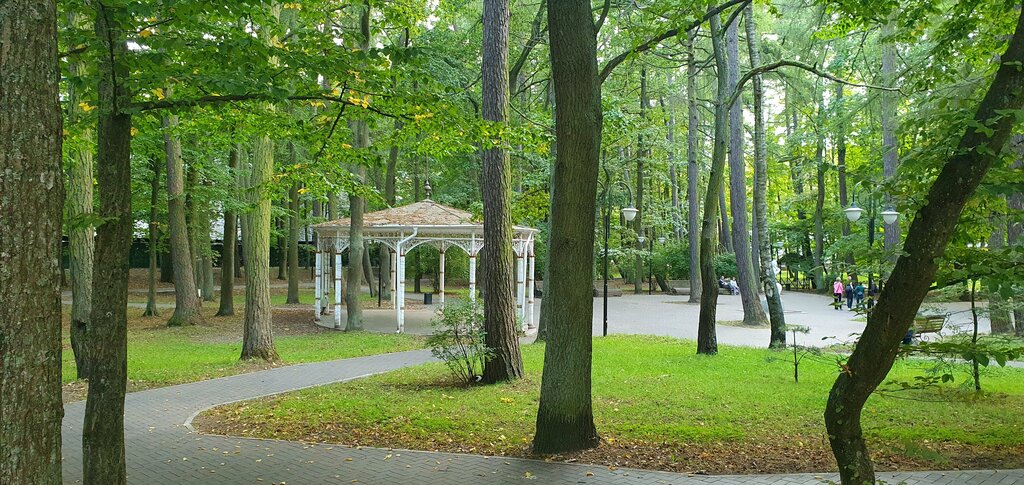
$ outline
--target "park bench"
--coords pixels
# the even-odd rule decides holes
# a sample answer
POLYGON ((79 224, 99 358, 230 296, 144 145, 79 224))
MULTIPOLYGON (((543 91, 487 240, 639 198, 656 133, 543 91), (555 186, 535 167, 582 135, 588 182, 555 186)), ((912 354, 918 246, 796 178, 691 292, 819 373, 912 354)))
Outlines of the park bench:
MULTIPOLYGON (((593 293, 595 297, 603 297, 603 282, 595 282, 594 286, 593 293)), ((608 297, 621 297, 623 293, 621 289, 612 287, 608 287, 608 297)))
POLYGON ((691 291, 691 286, 689 280, 667 280, 667 284, 669 288, 669 293, 675 295, 681 295, 683 296, 690 295, 691 291))
POLYGON ((925 315, 916 317, 914 320, 913 328, 915 336, 928 333, 938 333, 943 329, 946 319, 945 315, 925 315))

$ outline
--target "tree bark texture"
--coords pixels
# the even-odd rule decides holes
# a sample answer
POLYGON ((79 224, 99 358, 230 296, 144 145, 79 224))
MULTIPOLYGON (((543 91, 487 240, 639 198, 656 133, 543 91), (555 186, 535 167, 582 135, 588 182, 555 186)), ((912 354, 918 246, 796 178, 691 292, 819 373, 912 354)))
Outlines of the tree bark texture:
MULTIPOLYGON (((224 227, 223 244, 221 256, 221 278, 219 307, 216 316, 234 316, 234 272, 237 264, 235 252, 237 247, 237 215, 235 210, 226 205, 223 213, 224 221, 224 227)), ((237 144, 230 150, 228 163, 232 179, 236 179, 239 166, 240 150, 237 144)))
POLYGON ((699 150, 698 141, 700 117, 697 102, 697 93, 696 82, 697 74, 694 45, 697 33, 696 29, 687 32, 686 50, 687 54, 687 87, 686 92, 688 108, 687 141, 687 195, 688 211, 687 226, 690 268, 689 272, 691 292, 688 301, 692 303, 701 301, 703 285, 700 270, 699 245, 700 209, 698 192, 700 183, 699 166, 699 150))
MULTIPOLYGON (((754 231, 758 236, 757 240, 756 255, 761 261, 759 279, 764 292, 768 308, 770 327, 770 348, 784 348, 786 343, 785 320, 777 279, 774 269, 771 242, 768 229, 767 204, 767 151, 764 112, 764 90, 761 76, 757 75, 752 80, 754 121, 754 182, 753 197, 754 231)), ((759 42, 752 3, 747 5, 745 15, 745 24, 750 63, 755 67, 761 65, 759 42)))
POLYGON ((177 115, 169 114, 162 117, 164 144, 167 167, 169 241, 173 270, 175 289, 175 310, 168 322, 169 326, 193 325, 202 321, 200 311, 202 302, 198 295, 195 279, 194 260, 192 259, 191 244, 186 216, 184 182, 184 169, 180 141, 174 132, 179 124, 177 115))
MULTIPOLYGON (((759 302, 758 287, 751 259, 750 229, 747 210, 746 165, 744 157, 744 137, 742 108, 738 100, 729 107, 729 149, 728 153, 730 196, 730 207, 732 214, 731 232, 737 267, 736 277, 743 309, 743 325, 760 326, 767 322, 767 317, 759 302)), ((738 27, 739 20, 737 16, 726 29, 727 73, 728 91, 730 96, 737 88, 739 72, 738 27)))
POLYGON ((197 270, 200 276, 200 287, 203 301, 213 301, 214 289, 212 239, 210 231, 212 214, 210 206, 207 202, 197 208, 196 214, 197 218, 196 231, 196 239, 197 243, 195 248, 198 258, 198 265, 197 270))
POLYGON ((126 478, 124 436, 124 402, 127 379, 127 290, 129 274, 129 260, 124 256, 129 253, 133 237, 133 220, 131 208, 131 116, 121 110, 128 105, 129 96, 125 83, 130 73, 123 58, 128 51, 122 26, 128 23, 128 12, 122 7, 100 6, 96 9, 95 30, 99 41, 98 50, 110 55, 100 57, 98 73, 97 188, 99 195, 99 215, 105 222, 97 228, 96 254, 101 256, 94 263, 92 311, 89 322, 90 351, 92 362, 83 428, 83 484, 125 484, 126 478))
POLYGON ((551 280, 545 283, 545 297, 560 303, 549 307, 548 331, 539 406, 533 448, 538 453, 554 453, 596 447, 599 441, 593 418, 591 383, 593 298, 592 294, 596 199, 602 124, 601 95, 596 56, 596 34, 590 2, 586 0, 550 0, 548 6, 550 55, 555 92, 557 117, 555 127, 558 147, 552 183, 551 227, 549 260, 551 280))
MULTIPOLYGON (((345 294, 346 302, 346 331, 363 330, 362 307, 360 300, 363 274, 362 275, 364 245, 363 232, 363 217, 365 209, 365 200, 361 195, 350 194, 349 268, 346 276, 348 290, 345 294)), ((366 120, 362 119, 350 120, 349 125, 354 137, 353 144, 357 149, 367 149, 370 145, 369 130, 366 120)), ((359 17, 360 32, 359 49, 365 51, 369 51, 370 35, 370 6, 368 0, 364 0, 359 17)), ((366 182, 366 168, 358 164, 352 170, 354 176, 358 182, 366 182)))
MULTIPOLYGON (((523 367, 518 338, 515 293, 515 256, 512 249, 513 231, 511 216, 511 173, 510 162, 502 140, 495 139, 495 146, 482 150, 482 187, 484 210, 484 242, 482 253, 485 343, 492 355, 484 365, 483 381, 492 383, 522 378, 523 367)), ((509 97, 508 44, 510 12, 508 0, 484 0, 482 52, 482 115, 485 121, 500 126, 507 123, 509 97)))
POLYGON ((824 226, 825 178, 826 167, 824 157, 825 142, 824 131, 824 108, 823 87, 816 92, 818 102, 816 129, 817 137, 815 153, 816 183, 816 202, 814 216, 814 244, 813 259, 815 280, 819 291, 826 291, 829 285, 825 278, 825 274, 823 254, 824 250, 824 226))
MULTIPOLYGON (((895 177, 898 164, 898 141, 896 133, 896 113, 899 100, 897 92, 889 91, 883 91, 880 96, 881 106, 882 149, 883 157, 883 177, 887 180, 895 177)), ((882 45, 881 66, 882 83, 886 86, 894 86, 896 74, 896 51, 895 42, 892 38, 894 31, 893 21, 887 21, 881 28, 882 45)), ((897 258, 896 252, 900 242, 900 229, 899 220, 892 224, 884 224, 884 250, 889 262, 895 262, 897 258)))
POLYGON ((160 184, 160 171, 161 161, 155 155, 151 160, 150 206, 148 227, 149 235, 149 261, 147 303, 143 316, 160 316, 156 301, 157 259, 157 254, 159 243, 159 232, 158 211, 160 184))
POLYGON ((273 174, 274 143, 267 134, 254 139, 247 182, 243 188, 248 210, 244 215, 243 248, 246 265, 245 278, 246 284, 242 350, 240 358, 244 360, 256 358, 274 362, 279 359, 274 343, 270 294, 270 251, 271 201, 266 186, 273 174))
POLYGON ((910 226, 902 255, 898 259, 877 304, 868 317, 866 328, 831 390, 824 415, 829 438, 843 484, 875 483, 874 468, 863 436, 860 419, 864 404, 876 387, 884 380, 896 357, 902 340, 931 285, 937 268, 936 260, 942 256, 956 226, 962 210, 1009 139, 1014 122, 1013 111, 1024 108, 1024 73, 1019 67, 1024 60, 1024 9, 1018 15, 1016 29, 1001 60, 1001 64, 973 118, 977 126, 968 126, 957 147, 940 171, 910 226))
POLYGON ((63 412, 61 397, 61 299, 60 295, 63 205, 65 198, 62 165, 62 115, 58 100, 57 14, 55 1, 15 0, 0 3, 0 303, 0 476, 0 483, 16 483, 61 484, 61 423, 63 412))
MULTIPOLYGON (((67 193, 67 215, 70 225, 68 229, 70 270, 72 301, 70 332, 70 341, 75 360, 77 376, 81 379, 88 377, 88 357, 87 330, 88 318, 91 311, 91 294, 95 241, 95 228, 83 220, 92 215, 94 202, 93 187, 94 180, 93 169, 94 160, 91 128, 82 131, 82 139, 90 142, 71 148, 70 153, 67 193)), ((68 83, 67 108, 69 125, 74 125, 83 110, 79 105, 81 100, 73 83, 68 83)), ((68 65, 72 75, 78 75, 85 69, 82 63, 74 62, 68 65)))
MULTIPOLYGON (((299 270, 298 257, 300 225, 301 225, 300 216, 299 186, 298 182, 294 182, 289 190, 288 246, 288 283, 286 304, 299 304, 299 270)), ((295 148, 293 143, 289 143, 289 148, 292 153, 292 160, 295 161, 294 152, 295 148)))
POLYGON ((723 184, 726 158, 726 145, 728 114, 726 103, 730 95, 727 76, 720 75, 727 70, 724 50, 721 44, 721 27, 718 15, 713 15, 710 20, 713 53, 718 71, 714 126, 714 136, 712 162, 704 204, 704 213, 700 238, 700 268, 703 288, 707 289, 701 296, 697 341, 697 354, 717 354, 716 322, 718 291, 714 260, 717 251, 719 230, 718 223, 720 206, 719 201, 723 184))

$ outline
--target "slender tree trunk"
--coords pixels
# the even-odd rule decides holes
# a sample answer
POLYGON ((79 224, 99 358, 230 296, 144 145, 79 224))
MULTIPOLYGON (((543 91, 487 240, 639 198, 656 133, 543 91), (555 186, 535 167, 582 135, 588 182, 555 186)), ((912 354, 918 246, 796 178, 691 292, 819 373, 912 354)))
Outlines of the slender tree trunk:
POLYGON ((702 300, 702 282, 699 253, 699 240, 700 208, 698 196, 700 179, 698 158, 699 154, 698 140, 700 119, 697 104, 696 78, 697 76, 694 46, 697 33, 695 29, 687 32, 686 48, 687 52, 687 88, 686 92, 688 108, 687 143, 687 191, 688 213, 687 225, 690 269, 689 273, 691 290, 689 300, 691 304, 702 300))
POLYGON ((279 360, 274 343, 270 294, 270 251, 271 201, 266 186, 273 174, 274 143, 267 134, 254 139, 248 174, 248 180, 243 189, 248 208, 243 217, 243 250, 245 254, 246 269, 245 274, 246 285, 242 351, 240 358, 244 360, 257 358, 269 361, 279 360))
MULTIPOLYGON (((644 187, 645 161, 646 149, 641 131, 637 136, 636 165, 637 169, 636 178, 636 206, 639 210, 636 215, 633 224, 636 234, 643 237, 644 233, 643 219, 645 214, 644 199, 645 192, 644 187)), ((647 272, 645 266, 643 256, 646 246, 645 242, 638 239, 635 243, 636 249, 634 272, 634 293, 640 295, 643 291, 643 279, 647 272)), ((642 68, 640 82, 640 122, 643 126, 646 122, 647 94, 646 69, 642 68)))
MULTIPOLYGON (((1024 212, 1024 190, 1018 190, 1008 196, 1007 207, 1016 217, 1008 217, 1007 238, 1008 245, 1012 247, 1024 243, 1024 223, 1020 220, 1024 212)), ((1019 285, 1015 287, 1014 307, 1015 335, 1024 337, 1024 295, 1024 287, 1019 285)), ((1012 167, 1019 171, 1024 169, 1024 134, 1014 134, 1011 139, 1011 145, 1015 158, 1012 167)))
MULTIPOLYGON (((362 315, 362 306, 360 300, 364 248, 363 229, 363 217, 365 209, 365 199, 361 196, 354 194, 350 194, 349 266, 347 276, 348 290, 346 294, 347 312, 346 331, 362 330, 363 326, 362 315)), ((364 0, 359 17, 360 32, 359 49, 363 51, 369 51, 370 35, 370 5, 368 0, 364 0)), ((353 144, 357 149, 365 149, 370 147, 369 130, 366 120, 360 119, 350 121, 349 125, 354 137, 353 144)), ((359 181, 366 181, 366 168, 358 164, 352 170, 354 177, 359 181)))
MULTIPOLYGON (((988 306, 991 334, 1014 334, 1014 326, 1009 308, 1009 303, 999 291, 992 291, 992 288, 987 288, 988 306)), ((1003 218, 999 214, 991 213, 989 217, 991 232, 988 241, 988 250, 996 252, 1001 251, 1006 245, 1004 228, 1006 227, 1003 218)))
MULTIPOLYGON (((785 320, 778 283, 774 269, 771 243, 768 230, 767 203, 767 151, 764 112, 764 91, 761 75, 752 78, 754 122, 754 178, 755 182, 753 191, 754 221, 755 232, 758 236, 757 257, 761 260, 759 278, 767 303, 771 330, 769 347, 784 350, 786 343, 785 320)), ((758 34, 756 28, 753 5, 748 3, 745 14, 746 35, 751 66, 761 65, 758 34)))
MULTIPOLYGON (((886 181, 895 177, 898 164, 898 145, 895 116, 898 103, 898 93, 890 91, 883 91, 880 97, 881 103, 881 116, 883 164, 883 175, 886 181)), ((895 41, 891 38, 894 34, 894 26, 892 21, 887 21, 881 28, 882 47, 881 71, 883 86, 894 86, 896 74, 896 52, 895 41)), ((900 242, 900 231, 899 220, 892 224, 883 224, 884 234, 884 249, 889 263, 894 263, 897 258, 896 251, 900 242)))
MULTIPOLYGON (((237 263, 235 252, 236 251, 238 230, 236 225, 237 217, 235 210, 225 203, 225 209, 223 213, 224 221, 224 227, 223 244, 221 258, 221 272, 220 301, 216 316, 234 316, 234 274, 237 263)), ((239 167, 240 148, 236 143, 230 150, 228 163, 232 179, 236 179, 239 167)), ((232 188, 237 188, 236 184, 232 188)))
POLYGON ((714 126, 714 140, 712 162, 704 204, 704 216, 701 229, 700 252, 700 267, 703 287, 707 290, 702 293, 698 325, 697 346, 697 354, 717 354, 716 316, 718 294, 714 258, 717 248, 718 229, 717 224, 719 207, 717 203, 722 190, 726 157, 726 147, 728 112, 727 101, 730 95, 727 77, 720 74, 727 70, 725 56, 721 42, 721 27, 718 15, 712 15, 710 21, 713 51, 718 71, 714 126))
MULTIPOLYGON (((162 118, 165 154, 167 165, 169 246, 170 245, 175 287, 175 309, 168 322, 169 326, 192 325, 203 321, 200 313, 201 303, 195 283, 193 263, 189 233, 186 217, 184 186, 184 169, 181 152, 181 145, 176 133, 178 119, 177 115, 168 114, 162 118)), ((170 89, 166 90, 170 97, 170 89)))
POLYGON ((158 157, 153 156, 151 160, 151 168, 152 174, 150 188, 150 207, 148 227, 149 235, 149 261, 148 282, 147 303, 143 316, 160 316, 156 301, 157 255, 159 236, 158 221, 157 223, 160 183, 160 170, 161 162, 158 157))
MULTIPOLYGON (((750 227, 748 223, 746 176, 746 162, 744 158, 744 137, 742 108, 738 100, 729 107, 729 150, 728 155, 730 194, 730 204, 732 215, 732 224, 731 231, 737 266, 737 278, 743 310, 743 325, 760 326, 767 323, 767 317, 759 302, 757 281, 751 259, 750 227)), ((738 34, 738 25, 739 21, 738 17, 726 28, 727 80, 730 96, 737 88, 739 65, 738 34)))
POLYGON ((549 260, 551 280, 546 282, 545 297, 559 303, 550 307, 549 323, 539 406, 533 447, 538 453, 554 453, 596 447, 599 441, 593 418, 591 384, 593 296, 592 292, 594 244, 597 183, 602 124, 601 95, 596 56, 596 34, 590 2, 586 0, 559 0, 548 3, 550 51, 557 109, 556 136, 558 147, 552 185, 551 229, 549 260))
POLYGON ((1015 121, 1012 112, 1024 108, 1024 72, 1018 68, 1024 60, 1024 9, 1018 12, 1016 29, 1001 60, 1001 64, 973 118, 974 127, 969 124, 952 154, 943 166, 925 198, 926 203, 914 215, 903 249, 873 311, 869 314, 866 326, 844 368, 831 389, 824 416, 830 442, 844 484, 875 483, 874 468, 863 436, 860 419, 863 406, 874 390, 885 379, 895 360, 902 340, 931 285, 937 268, 936 262, 942 256, 958 222, 962 210, 1007 142, 1015 121))
MULTIPOLYGON (((289 206, 290 212, 288 222, 288 283, 286 304, 299 304, 299 267, 298 258, 300 223, 300 216, 299 185, 295 181, 289 189, 289 206)), ((289 149, 292 162, 296 162, 295 146, 293 142, 289 142, 289 149)))
POLYGON ((212 223, 211 218, 211 210, 208 204, 202 204, 197 213, 197 218, 198 224, 196 228, 197 234, 197 245, 196 250, 198 254, 199 271, 201 275, 202 301, 213 301, 214 289, 213 263, 212 240, 210 229, 212 223))
MULTIPOLYGON (((123 417, 127 367, 127 290, 129 274, 129 258, 101 257, 96 260, 94 268, 91 312, 89 328, 90 340, 96 344, 89 349, 92 362, 83 428, 83 484, 125 484, 126 478, 123 417)), ((96 255, 125 255, 129 253, 132 241, 133 224, 131 206, 131 116, 120 110, 128 104, 129 96, 124 82, 128 79, 129 71, 122 58, 128 53, 122 27, 127 23, 128 13, 123 7, 106 6, 98 9, 95 24, 99 51, 110 54, 101 58, 98 73, 98 109, 97 188, 99 192, 99 215, 105 221, 97 230, 96 255)))
POLYGON ((287 231, 285 222, 280 218, 275 218, 274 220, 275 228, 277 233, 276 242, 276 247, 278 264, 277 269, 278 270, 276 279, 285 281, 287 273, 287 243, 285 235, 287 231))
POLYGON ((723 175, 721 187, 718 191, 718 198, 720 218, 721 225, 719 231, 720 242, 725 252, 734 253, 734 246, 731 235, 730 228, 727 199, 725 188, 725 179, 723 175))
MULTIPOLYGON (((678 240, 682 238, 682 234, 683 226, 681 218, 681 206, 676 161, 675 138, 675 131, 676 125, 674 96, 669 96, 667 103, 662 103, 663 108, 667 111, 666 134, 667 152, 669 171, 670 194, 672 207, 672 238, 678 240)), ((668 79, 668 83, 669 91, 672 92, 673 88, 672 83, 673 79, 671 74, 668 79)))
POLYGON ((823 88, 816 92, 818 99, 818 110, 816 127, 817 139, 815 153, 815 163, 817 179, 816 192, 816 202, 814 216, 814 244, 813 259, 815 280, 819 291, 825 291, 828 285, 825 279, 825 273, 823 256, 824 246, 824 225, 825 177, 824 147, 825 143, 824 130, 824 108, 823 88))
POLYGON ((0 3, 0 168, 0 305, 0 484, 58 484, 62 482, 61 465, 61 321, 62 225, 65 190, 62 169, 62 113, 58 102, 60 77, 57 48, 57 13, 55 1, 12 0, 0 3))
MULTIPOLYGON (((70 340, 75 360, 78 379, 88 378, 89 364, 88 352, 87 323, 91 308, 91 294, 95 240, 95 228, 82 220, 93 215, 94 198, 93 193, 93 149, 90 143, 87 147, 78 147, 70 149, 71 159, 69 164, 67 194, 67 213, 70 225, 68 230, 69 242, 70 277, 72 290, 72 305, 70 331, 70 340)), ((81 113, 80 100, 74 83, 68 83, 68 124, 73 126, 81 113)), ((72 75, 78 75, 85 67, 80 63, 74 62, 68 65, 72 75)), ((93 130, 87 129, 82 132, 82 138, 91 141, 93 130)))
MULTIPOLYGON (((833 111, 835 116, 838 120, 836 131, 836 152, 838 175, 839 199, 841 210, 849 207, 846 160, 847 152, 846 139, 848 127, 843 103, 844 91, 842 83, 835 83, 833 101, 836 107, 833 111)), ((844 238, 850 236, 851 232, 850 222, 844 216, 843 220, 842 233, 844 238)), ((847 265, 852 266, 856 264, 853 252, 848 252, 844 258, 847 265)))
MULTIPOLYGON (((485 382, 492 383, 522 378, 523 366, 518 340, 515 292, 515 257, 512 250, 513 233, 510 196, 511 170, 508 155, 499 141, 495 147, 482 150, 483 165, 482 188, 484 207, 483 285, 484 292, 485 342, 492 355, 485 363, 483 377, 485 382)), ((509 100, 508 43, 510 13, 508 0, 484 0, 482 61, 482 113, 484 121, 500 125, 506 124, 509 100)))

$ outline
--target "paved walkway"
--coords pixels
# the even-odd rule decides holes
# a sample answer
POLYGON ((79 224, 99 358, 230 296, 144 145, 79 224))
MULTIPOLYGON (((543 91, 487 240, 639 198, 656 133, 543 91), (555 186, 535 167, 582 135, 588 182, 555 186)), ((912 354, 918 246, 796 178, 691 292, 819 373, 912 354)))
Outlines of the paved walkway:
MULTIPOLYGON (((833 474, 811 474, 740 476, 691 476, 680 474, 575 464, 553 463, 535 460, 442 453, 308 444, 296 442, 235 438, 195 434, 189 424, 196 414, 216 405, 362 377, 432 360, 426 349, 406 352, 299 365, 128 394, 126 401, 125 430, 129 482, 147 484, 240 484, 263 483, 313 484, 334 483, 389 484, 562 483, 611 484, 817 484, 839 479, 833 474)), ((878 477, 888 483, 1005 485, 1024 482, 1024 470, 1000 471, 885 473, 878 477)), ((81 428, 85 402, 67 403, 63 423, 64 483, 81 482, 81 428)))

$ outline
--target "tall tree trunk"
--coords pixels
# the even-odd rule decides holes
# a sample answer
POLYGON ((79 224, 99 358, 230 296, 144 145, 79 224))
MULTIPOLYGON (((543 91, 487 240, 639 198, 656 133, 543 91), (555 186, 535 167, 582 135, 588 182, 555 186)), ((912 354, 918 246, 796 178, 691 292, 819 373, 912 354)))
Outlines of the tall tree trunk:
MULTIPOLYGON (((731 231, 737 266, 737 278, 743 310, 743 325, 760 326, 767 323, 767 317, 759 302, 757 281, 751 259, 750 227, 748 223, 746 177, 746 162, 744 158, 744 137, 742 108, 738 100, 729 107, 729 149, 728 154, 730 194, 730 206, 732 214, 732 224, 731 231)), ((727 79, 729 94, 736 90, 739 72, 738 27, 739 19, 735 18, 726 29, 727 79)))
POLYGON ((210 228, 212 224, 211 217, 211 210, 208 204, 202 204, 197 213, 197 218, 198 224, 196 228, 197 240, 196 250, 198 254, 198 261, 199 267, 197 268, 201 275, 200 279, 202 292, 202 301, 213 301, 214 289, 212 240, 210 232, 210 228))
MULTIPOLYGON (((385 175, 385 200, 389 207, 394 207, 396 203, 396 187, 397 165, 399 154, 399 148, 397 144, 393 144, 390 149, 385 175)), ((391 266, 390 249, 382 243, 379 248, 379 277, 381 280, 381 298, 384 300, 390 300, 391 296, 390 283, 391 285, 391 266)), ((393 133, 397 136, 403 126, 400 120, 395 119, 393 133)))
MULTIPOLYGON (((168 322, 169 326, 192 325, 203 321, 200 312, 202 302, 197 293, 188 226, 186 219, 184 184, 184 170, 180 142, 175 132, 178 124, 178 115, 168 114, 162 118, 164 145, 167 165, 169 246, 170 245, 175 287, 175 309, 168 322)), ((170 89, 166 90, 170 97, 170 89)))
MULTIPOLYGON (((644 231, 643 220, 645 214, 644 199, 645 192, 644 187, 645 161, 646 149, 641 131, 637 136, 636 166, 637 170, 636 177, 636 206, 639 210, 636 215, 633 224, 636 234, 641 237, 645 235, 644 231)), ((634 272, 634 293, 640 295, 643 291, 643 280, 646 273, 643 256, 646 246, 645 242, 638 239, 635 243, 636 249, 634 272)), ((642 126, 646 122, 647 94, 646 69, 641 67, 640 88, 640 122, 642 126)))
POLYGON ((561 0, 548 3, 550 57, 555 90, 557 118, 555 126, 558 147, 552 183, 551 229, 549 259, 551 280, 545 283, 545 297, 559 303, 549 306, 549 323, 539 406, 533 448, 539 453, 555 453, 595 447, 600 442, 593 419, 591 385, 593 300, 592 291, 594 243, 597 183, 602 125, 601 93, 596 61, 596 32, 589 0, 561 0))
POLYGON ((700 252, 700 266, 703 288, 707 290, 702 293, 698 325, 697 346, 697 354, 718 354, 716 327, 717 301, 719 296, 714 261, 718 243, 717 239, 719 234, 717 225, 720 207, 717 203, 722 190, 726 157, 726 146, 728 115, 727 101, 730 95, 727 76, 720 75, 727 70, 725 56, 721 42, 721 28, 719 16, 714 14, 710 19, 710 25, 713 51, 718 72, 714 125, 714 139, 712 161, 704 204, 704 216, 701 229, 700 252))
POLYGON ((157 254, 159 242, 158 208, 160 184, 160 171, 161 161, 154 155, 151 159, 151 169, 152 173, 150 187, 150 208, 148 225, 149 239, 149 259, 148 282, 147 303, 143 316, 160 316, 156 301, 157 259, 157 254))
POLYGON ((58 484, 62 482, 61 467, 61 288, 62 221, 65 196, 62 169, 62 112, 58 103, 60 75, 58 67, 56 1, 11 0, 0 4, 0 141, 0 257, 0 383, 0 483, 15 484, 25 483, 58 484))
POLYGON ((816 202, 814 216, 814 243, 813 260, 815 280, 819 291, 826 291, 828 285, 825 279, 825 274, 823 254, 824 248, 824 218, 825 184, 825 172, 824 147, 825 143, 824 130, 824 101, 823 94, 824 86, 816 90, 817 102, 817 111, 816 133, 817 137, 815 153, 815 163, 817 179, 816 192, 816 202))
MULTIPOLYGON (((286 304, 299 304, 299 269, 298 257, 300 225, 300 216, 299 185, 294 181, 289 190, 289 206, 290 212, 288 220, 288 283, 286 304)), ((295 144, 289 141, 289 150, 292 163, 296 163, 295 144)))
MULTIPOLYGON (((554 127, 556 124, 556 116, 554 90, 553 82, 549 80, 547 88, 547 103, 544 103, 551 108, 551 116, 552 120, 550 132, 552 140, 549 158, 549 174, 548 179, 549 207, 552 207, 554 202, 553 179, 557 154, 557 140, 555 137, 554 127)), ((535 342, 543 342, 547 340, 547 331, 550 314, 550 308, 554 303, 550 299, 546 298, 547 292, 542 289, 542 296, 540 306, 540 313, 536 338, 535 342)), ((542 284, 547 285, 550 280, 550 273, 551 267, 549 259, 549 264, 544 265, 542 284)), ((550 216, 545 223, 550 235, 550 216)))
MULTIPOLYGON (((666 133, 667 153, 667 159, 669 167, 669 173, 670 195, 672 207, 672 238, 678 240, 682 238, 683 225, 681 219, 681 205, 678 180, 675 144, 675 132, 676 126, 674 94, 668 97, 668 103, 662 103, 663 108, 667 111, 666 133)), ((674 90, 672 84, 673 79, 671 74, 668 79, 668 85, 670 93, 674 90)))
MULTIPOLYGON (((764 112, 764 90, 761 76, 757 75, 752 78, 754 122, 754 178, 755 182, 753 191, 754 221, 754 230, 758 236, 757 257, 761 260, 759 278, 767 303, 771 330, 769 347, 774 348, 786 348, 785 319, 772 254, 772 248, 768 228, 767 205, 767 151, 764 112)), ((751 66, 755 67, 761 65, 758 34, 756 28, 753 4, 748 4, 745 13, 745 25, 748 49, 751 66)))
MULTIPOLYGON (((841 83, 835 83, 833 100, 835 108, 833 112, 838 121, 836 131, 836 154, 838 174, 839 200, 841 209, 849 208, 846 159, 847 153, 846 138, 848 128, 843 104, 844 88, 841 83)), ((847 238, 851 233, 850 221, 843 217, 842 235, 847 238)), ((847 252, 844 258, 847 265, 852 266, 856 264, 853 252, 847 252)))
POLYGON ((734 253, 734 246, 731 235, 729 219, 728 206, 726 199, 725 180, 723 175, 721 186, 718 191, 718 199, 720 219, 720 225, 719 234, 720 242, 725 252, 734 253))
MULTIPOLYGON (((521 378, 524 373, 518 338, 515 293, 515 257, 512 250, 513 233, 510 196, 511 172, 508 155, 499 141, 493 148, 484 149, 482 153, 483 172, 481 189, 483 194, 484 212, 483 278, 485 343, 492 354, 485 363, 483 377, 485 382, 492 383, 521 378)), ((506 125, 509 100, 508 43, 510 13, 508 0, 484 0, 482 52, 482 116, 485 121, 499 125, 506 125)))
POLYGON ((699 172, 699 152, 698 141, 700 117, 697 102, 696 78, 697 74, 694 47, 697 32, 697 28, 687 32, 686 48, 687 52, 687 88, 686 92, 688 108, 687 141, 687 190, 688 212, 687 226, 690 268, 689 273, 691 290, 689 300, 690 304, 701 301, 703 284, 700 270, 699 243, 700 207, 698 197, 700 179, 699 172))
MULTIPOLYGON (((71 159, 69 165, 67 193, 67 213, 70 224, 68 231, 69 239, 70 276, 72 291, 72 305, 70 329, 70 340, 75 360, 78 379, 87 378, 89 368, 87 326, 88 318, 91 311, 91 293, 95 240, 95 228, 84 220, 93 214, 94 199, 93 194, 93 147, 90 143, 70 150, 71 159)), ((68 82, 68 125, 74 125, 81 112, 80 101, 75 84, 68 82)), ((68 66, 73 77, 84 71, 84 65, 74 61, 68 66)), ((82 132, 83 139, 92 141, 92 129, 87 129, 82 132)), ((76 19, 72 14, 71 22, 76 19)))
MULTIPOLYGON (((349 196, 350 205, 349 264, 347 275, 348 290, 345 294, 347 307, 346 331, 363 330, 362 311, 360 296, 362 284, 363 254, 364 250, 363 227, 363 217, 365 210, 365 198, 352 192, 349 196)), ((358 49, 368 52, 370 40, 370 7, 369 0, 364 0, 359 16, 360 36, 358 49)), ((357 119, 349 121, 349 126, 353 133, 353 145, 358 149, 365 149, 370 147, 369 130, 366 120, 362 119, 357 119)), ((358 182, 364 183, 366 178, 366 168, 360 165, 355 165, 352 170, 354 176, 358 182)))
POLYGON ((244 360, 257 358, 269 361, 279 360, 274 343, 270 295, 270 260, 271 199, 266 187, 273 173, 274 143, 267 134, 254 139, 247 182, 244 187, 244 193, 248 208, 243 217, 243 250, 245 254, 246 269, 245 274, 246 285, 242 351, 240 358, 244 360))
MULTIPOLYGON (((1019 244, 1024 244, 1024 223, 1021 219, 1024 214, 1024 190, 1018 190, 1008 196, 1007 207, 1015 216, 1008 218, 1007 241, 1009 246, 1015 246, 1019 244)), ((1015 335, 1024 337, 1024 296, 1016 296, 1017 295, 1024 295, 1024 287, 1017 286, 1013 302, 1014 306, 1015 335)), ((1012 167, 1019 171, 1024 169, 1024 135, 1017 134, 1012 136, 1011 147, 1015 156, 1012 167)))
POLYGON ((276 279, 285 281, 287 273, 287 241, 285 235, 287 231, 287 227, 285 221, 278 217, 274 219, 275 228, 277 233, 276 242, 276 247, 278 264, 277 269, 278 270, 276 279))
POLYGON ((943 166, 925 198, 926 203, 914 215, 903 249, 873 311, 869 314, 866 326, 845 366, 832 387, 824 414, 829 440, 838 465, 842 482, 848 484, 875 483, 874 468, 863 436, 860 419, 864 404, 876 387, 885 379, 899 351, 900 344, 934 279, 938 260, 943 254, 956 226, 963 208, 1004 148, 1015 122, 1013 112, 1024 108, 1024 73, 1019 67, 1024 60, 1024 9, 1018 13, 1016 29, 1001 60, 999 68, 973 118, 950 157, 943 166))
MULTIPOLYGON (((127 290, 129 274, 129 262, 127 257, 102 257, 95 260, 92 293, 93 298, 89 324, 90 340, 96 344, 89 349, 92 362, 83 428, 83 483, 125 484, 126 478, 123 417, 127 367, 127 290)), ((98 50, 110 54, 101 57, 98 72, 98 109, 97 188, 99 192, 99 216, 105 221, 97 230, 96 255, 126 255, 130 251, 133 227, 131 204, 131 116, 121 110, 128 105, 129 96, 125 83, 130 73, 122 57, 128 53, 122 27, 127 24, 128 12, 122 7, 105 6, 96 10, 95 29, 99 43, 98 50)))
MULTIPOLYGON (((886 181, 895 177, 898 164, 898 145, 895 116, 898 104, 898 93, 891 91, 883 91, 880 97, 881 103, 881 116, 883 164, 883 175, 886 181)), ((893 21, 887 21, 881 28, 882 44, 881 71, 883 86, 894 86, 896 74, 896 51, 895 42, 892 38, 894 31, 893 21)), ((900 242, 900 231, 899 220, 892 224, 883 224, 884 234, 884 250, 890 263, 895 262, 897 258, 896 252, 900 242)))
MULTIPOLYGON (((221 258, 221 278, 219 307, 216 316, 234 316, 234 273, 237 264, 235 252, 237 245, 237 214, 226 201, 223 214, 224 222, 223 244, 221 258)), ((237 177, 239 165, 240 149, 238 144, 234 144, 230 150, 228 163, 233 183, 237 177)), ((237 189, 237 183, 230 188, 237 189)))
MULTIPOLYGON (((991 334, 1014 334, 1014 325, 1011 319, 1011 313, 1009 309, 1009 303, 999 291, 993 291, 990 287, 987 292, 988 300, 988 309, 990 321, 991 334)), ((996 252, 1003 250, 1006 245, 1005 238, 1005 220, 1000 214, 991 213, 989 217, 991 232, 988 241, 988 250, 996 252)))

